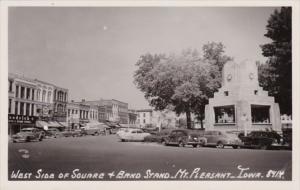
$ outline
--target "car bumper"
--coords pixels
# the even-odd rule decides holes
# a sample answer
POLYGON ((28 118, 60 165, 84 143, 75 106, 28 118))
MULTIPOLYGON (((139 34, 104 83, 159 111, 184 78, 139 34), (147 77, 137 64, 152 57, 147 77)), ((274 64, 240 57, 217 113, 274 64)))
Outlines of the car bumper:
POLYGON ((190 141, 186 143, 188 144, 186 145, 195 145, 204 144, 202 142, 194 141, 190 141))
POLYGON ((22 142, 26 141, 26 138, 24 137, 16 137, 11 139, 13 140, 11 141, 16 142, 22 142))
POLYGON ((229 142, 223 145, 228 146, 240 146, 238 147, 244 146, 244 143, 240 142, 229 142))

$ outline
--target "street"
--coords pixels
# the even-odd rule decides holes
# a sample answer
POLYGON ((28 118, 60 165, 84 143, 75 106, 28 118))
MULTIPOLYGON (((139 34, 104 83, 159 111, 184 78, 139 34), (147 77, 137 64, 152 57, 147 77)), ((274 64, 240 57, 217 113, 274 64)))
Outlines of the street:
POLYGON ((122 180, 291 180, 291 169, 292 151, 282 150, 267 150, 237 149, 227 148, 221 149, 205 147, 197 148, 187 147, 165 146, 155 143, 133 142, 120 142, 118 138, 114 135, 107 136, 92 136, 44 139, 42 142, 15 143, 9 142, 9 148, 8 175, 11 180, 122 180))

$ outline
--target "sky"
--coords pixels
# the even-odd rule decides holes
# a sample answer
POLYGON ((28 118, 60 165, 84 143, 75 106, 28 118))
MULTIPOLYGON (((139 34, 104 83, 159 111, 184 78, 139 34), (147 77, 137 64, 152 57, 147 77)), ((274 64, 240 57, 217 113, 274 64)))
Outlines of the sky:
POLYGON ((184 49, 189 48, 201 50, 203 45, 209 42, 222 42, 226 47, 225 54, 233 57, 237 63, 245 59, 264 62, 266 58, 262 56, 260 46, 271 41, 264 36, 268 19, 276 7, 237 7, 233 8, 227 7, 163 7, 113 7, 80 7, 74 8, 50 7, 15 7, 9 9, 9 72, 23 75, 30 78, 36 78, 69 89, 69 100, 78 101, 82 99, 90 100, 109 99, 116 99, 128 103, 130 108, 138 109, 150 108, 141 91, 137 89, 133 82, 133 73, 137 69, 135 65, 140 56, 146 53, 166 53, 179 52, 184 49))

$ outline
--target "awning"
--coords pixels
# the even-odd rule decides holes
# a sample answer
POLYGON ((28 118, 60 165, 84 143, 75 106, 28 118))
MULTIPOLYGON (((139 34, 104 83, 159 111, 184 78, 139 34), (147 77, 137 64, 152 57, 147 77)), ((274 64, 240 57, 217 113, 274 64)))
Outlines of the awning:
POLYGON ((52 127, 58 127, 56 128, 65 127, 61 125, 57 122, 55 121, 54 121, 49 121, 48 123, 50 124, 47 126, 52 127))
POLYGON ((111 128, 107 125, 103 123, 97 122, 99 121, 93 121, 95 122, 85 123, 87 124, 83 127, 86 128, 91 127, 89 126, 95 127, 95 126, 101 129, 107 129, 111 128))
POLYGON ((68 127, 68 123, 66 122, 57 122, 63 127, 68 127))
POLYGON ((40 120, 36 121, 36 127, 43 128, 48 127, 49 124, 48 123, 44 121, 38 121, 40 120))

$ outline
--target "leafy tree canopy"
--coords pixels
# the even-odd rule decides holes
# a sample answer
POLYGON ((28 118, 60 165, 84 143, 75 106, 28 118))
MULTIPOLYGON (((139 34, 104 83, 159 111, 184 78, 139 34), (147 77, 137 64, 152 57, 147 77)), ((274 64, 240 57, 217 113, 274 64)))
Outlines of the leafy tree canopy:
POLYGON ((164 110, 167 106, 172 105, 176 114, 186 113, 187 119, 187 125, 189 129, 191 126, 191 113, 197 114, 201 120, 205 117, 199 115, 204 114, 204 106, 208 103, 208 98, 212 97, 214 92, 221 86, 221 71, 224 64, 231 59, 230 57, 223 55, 224 47, 221 43, 212 42, 203 46, 203 56, 196 50, 188 49, 183 51, 178 55, 175 54, 167 56, 163 54, 157 55, 146 54, 141 56, 136 65, 138 66, 134 76, 136 85, 145 95, 145 97, 154 108, 158 110, 164 110))
POLYGON ((270 17, 266 26, 267 32, 265 36, 271 39, 272 42, 261 46, 264 57, 268 57, 267 64, 259 66, 259 79, 260 83, 265 89, 269 91, 270 95, 275 96, 275 101, 279 103, 281 112, 283 114, 292 114, 292 59, 291 26, 291 15, 292 11, 291 7, 283 7, 279 10, 276 9, 270 17))

